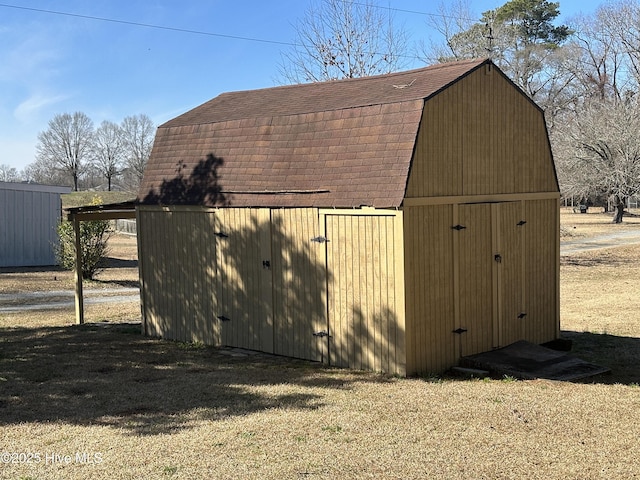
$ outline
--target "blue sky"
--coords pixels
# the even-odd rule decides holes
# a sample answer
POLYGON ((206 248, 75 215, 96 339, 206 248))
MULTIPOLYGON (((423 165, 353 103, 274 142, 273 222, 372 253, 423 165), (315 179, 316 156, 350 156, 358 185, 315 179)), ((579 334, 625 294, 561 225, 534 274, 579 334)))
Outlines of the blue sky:
MULTIPOLYGON (((128 115, 146 114, 158 125, 224 92, 269 87, 278 84, 278 67, 282 52, 290 48, 285 44, 295 42, 295 22, 303 16, 310 0, 249 1, 207 0, 0 0, 0 162, 20 170, 34 161, 38 133, 46 129, 49 120, 59 113, 85 112, 97 125, 104 120, 119 122, 128 115), (101 21, 84 17, 99 17, 132 23, 101 21), (175 29, 151 28, 133 24, 156 25, 175 29), (59 15, 35 10, 63 12, 71 15, 59 15), (180 30, 203 32, 208 34, 188 33, 180 30)), ((412 41, 427 40, 431 34, 426 25, 426 14, 397 11, 394 18, 407 29, 412 41)), ((379 3, 395 9, 436 14, 439 0, 387 0, 379 3)), ((591 14, 601 2, 578 0, 560 0, 561 21, 579 13, 591 14)), ((506 0, 470 0, 471 9, 477 14, 504 4, 506 0)), ((417 68, 424 65, 417 60, 407 68, 417 68)))

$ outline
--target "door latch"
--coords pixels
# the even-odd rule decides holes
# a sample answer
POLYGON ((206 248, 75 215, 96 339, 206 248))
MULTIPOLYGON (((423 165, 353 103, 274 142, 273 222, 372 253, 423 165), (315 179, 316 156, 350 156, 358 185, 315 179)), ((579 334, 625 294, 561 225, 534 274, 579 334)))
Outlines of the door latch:
POLYGON ((270 269, 270 261, 268 260, 263 260, 262 263, 263 268, 266 269, 270 269))
POLYGON ((500 254, 496 254, 494 255, 494 259, 497 263, 501 263, 502 261, 502 256, 500 254))

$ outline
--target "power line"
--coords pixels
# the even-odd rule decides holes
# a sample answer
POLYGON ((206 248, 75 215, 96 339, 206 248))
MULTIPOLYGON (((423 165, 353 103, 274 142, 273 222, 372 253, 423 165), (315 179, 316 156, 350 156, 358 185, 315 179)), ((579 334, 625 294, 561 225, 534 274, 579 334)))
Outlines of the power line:
MULTIPOLYGON (((34 12, 76 18, 120 24, 132 26, 156 29, 175 32, 238 40, 262 43, 296 47, 305 47, 298 43, 273 40, 259 38, 225 34, 189 29, 130 21, 98 16, 81 14, 51 10, 0 3, 0 7, 34 12)), ((418 59, 415 55, 398 54, 399 57, 405 58, 418 59)))
POLYGON ((338 0, 345 3, 362 6, 369 6, 380 9, 384 9, 390 11, 425 16, 443 18, 457 20, 462 20, 474 22, 478 20, 473 18, 450 15, 439 13, 432 13, 413 10, 403 9, 373 4, 368 4, 360 2, 356 2, 349 0, 338 0))
POLYGON ((55 15, 99 21, 141 27, 184 33, 247 41, 288 46, 301 46, 297 44, 289 42, 272 40, 250 37, 224 34, 188 29, 159 25, 102 17, 65 12, 43 9, 5 4, 0 3, 0 7, 22 10, 55 15))

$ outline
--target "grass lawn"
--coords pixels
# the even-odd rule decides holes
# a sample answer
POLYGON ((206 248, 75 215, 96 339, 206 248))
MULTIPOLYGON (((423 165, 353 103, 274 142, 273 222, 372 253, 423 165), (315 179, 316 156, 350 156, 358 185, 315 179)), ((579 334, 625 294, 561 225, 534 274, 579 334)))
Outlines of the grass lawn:
MULTIPOLYGON (((445 377, 402 379, 379 374, 327 368, 311 363, 258 354, 235 355, 229 350, 145 338, 139 334, 139 311, 137 305, 90 306, 87 325, 73 327, 73 310, 0 315, 0 478, 13 479, 266 479, 424 478, 501 479, 624 479, 640 477, 640 425, 637 419, 640 408, 640 300, 636 292, 640 269, 640 246, 601 250, 564 257, 561 264, 562 334, 574 340, 574 354, 610 366, 614 374, 583 383, 501 380, 462 380, 445 377)), ((29 289, 65 281, 63 272, 6 272, 0 272, 0 293, 20 291, 20 273, 29 289)), ((610 231, 606 215, 562 214, 563 231, 580 230, 580 236, 610 231)), ((107 272, 92 288, 134 281, 126 261, 119 270, 107 272)), ((127 260, 127 240, 122 240, 113 257, 127 260)))

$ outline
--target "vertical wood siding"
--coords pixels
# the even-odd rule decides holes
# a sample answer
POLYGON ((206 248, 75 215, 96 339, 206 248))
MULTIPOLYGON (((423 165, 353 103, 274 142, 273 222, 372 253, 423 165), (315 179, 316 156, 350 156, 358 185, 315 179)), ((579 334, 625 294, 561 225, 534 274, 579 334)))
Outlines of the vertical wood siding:
POLYGON ((402 217, 399 213, 394 215, 326 215, 328 284, 328 311, 330 331, 330 360, 332 365, 386 372, 405 375, 405 351, 403 278, 402 271, 402 246, 402 217))
POLYGON ((310 240, 321 235, 318 210, 310 208, 272 210, 272 253, 274 328, 274 353, 282 355, 318 361, 327 361, 327 338, 317 334, 328 329, 326 299, 326 249, 324 244, 310 240))
POLYGON ((459 335, 460 341, 460 355, 465 356, 489 350, 495 345, 493 335, 496 316, 495 288, 493 283, 494 265, 492 239, 491 205, 486 204, 459 205, 459 223, 466 228, 459 231, 451 230, 459 239, 459 274, 460 280, 459 287, 460 317, 458 326, 467 331, 459 335))
POLYGON ((495 345, 504 346, 525 338, 526 315, 526 308, 524 303, 526 295, 523 242, 525 234, 526 223, 519 225, 520 222, 526 222, 521 202, 506 202, 499 204, 494 204, 497 235, 494 241, 494 249, 501 257, 501 262, 494 265, 497 277, 497 285, 499 329, 495 345))
POLYGON ((457 279, 453 252, 454 248, 452 232, 453 205, 440 205, 429 207, 416 207, 406 209, 404 213, 405 223, 405 257, 407 329, 407 365, 408 373, 438 373, 455 364, 459 355, 456 350, 458 346, 456 337, 452 332, 455 328, 456 308, 455 283, 457 279))
POLYGON ((526 294, 525 307, 525 338, 533 342, 540 343, 552 340, 558 337, 560 333, 558 281, 559 275, 559 200, 552 199, 534 202, 525 202, 524 206, 527 223, 525 227, 524 251, 525 255, 524 266, 526 274, 524 280, 524 290, 526 294))
POLYGON ((217 237, 218 253, 218 280, 217 284, 218 314, 228 319, 221 322, 221 344, 273 353, 273 317, 272 276, 271 269, 262 263, 271 259, 271 226, 269 209, 224 208, 216 211, 220 230, 225 235, 217 237))
POLYGON ((141 274, 141 293, 145 334, 188 342, 200 342, 216 345, 220 343, 220 330, 216 312, 217 261, 215 239, 212 234, 216 227, 215 215, 212 211, 166 210, 159 208, 145 208, 138 211, 139 258, 141 274))
POLYGON ((459 357, 503 347, 520 339, 542 344, 559 336, 559 294, 558 199, 490 203, 435 205, 408 207, 404 211, 407 332, 407 372, 424 374, 442 371, 457 364, 459 357), (453 332, 459 328, 466 331, 459 334, 453 332), (465 228, 453 229, 457 224, 465 228))
POLYGON ((516 88, 495 69, 489 73, 486 67, 474 72, 435 96, 426 101, 407 190, 406 198, 520 193, 531 192, 554 192, 558 190, 543 114, 516 88))

